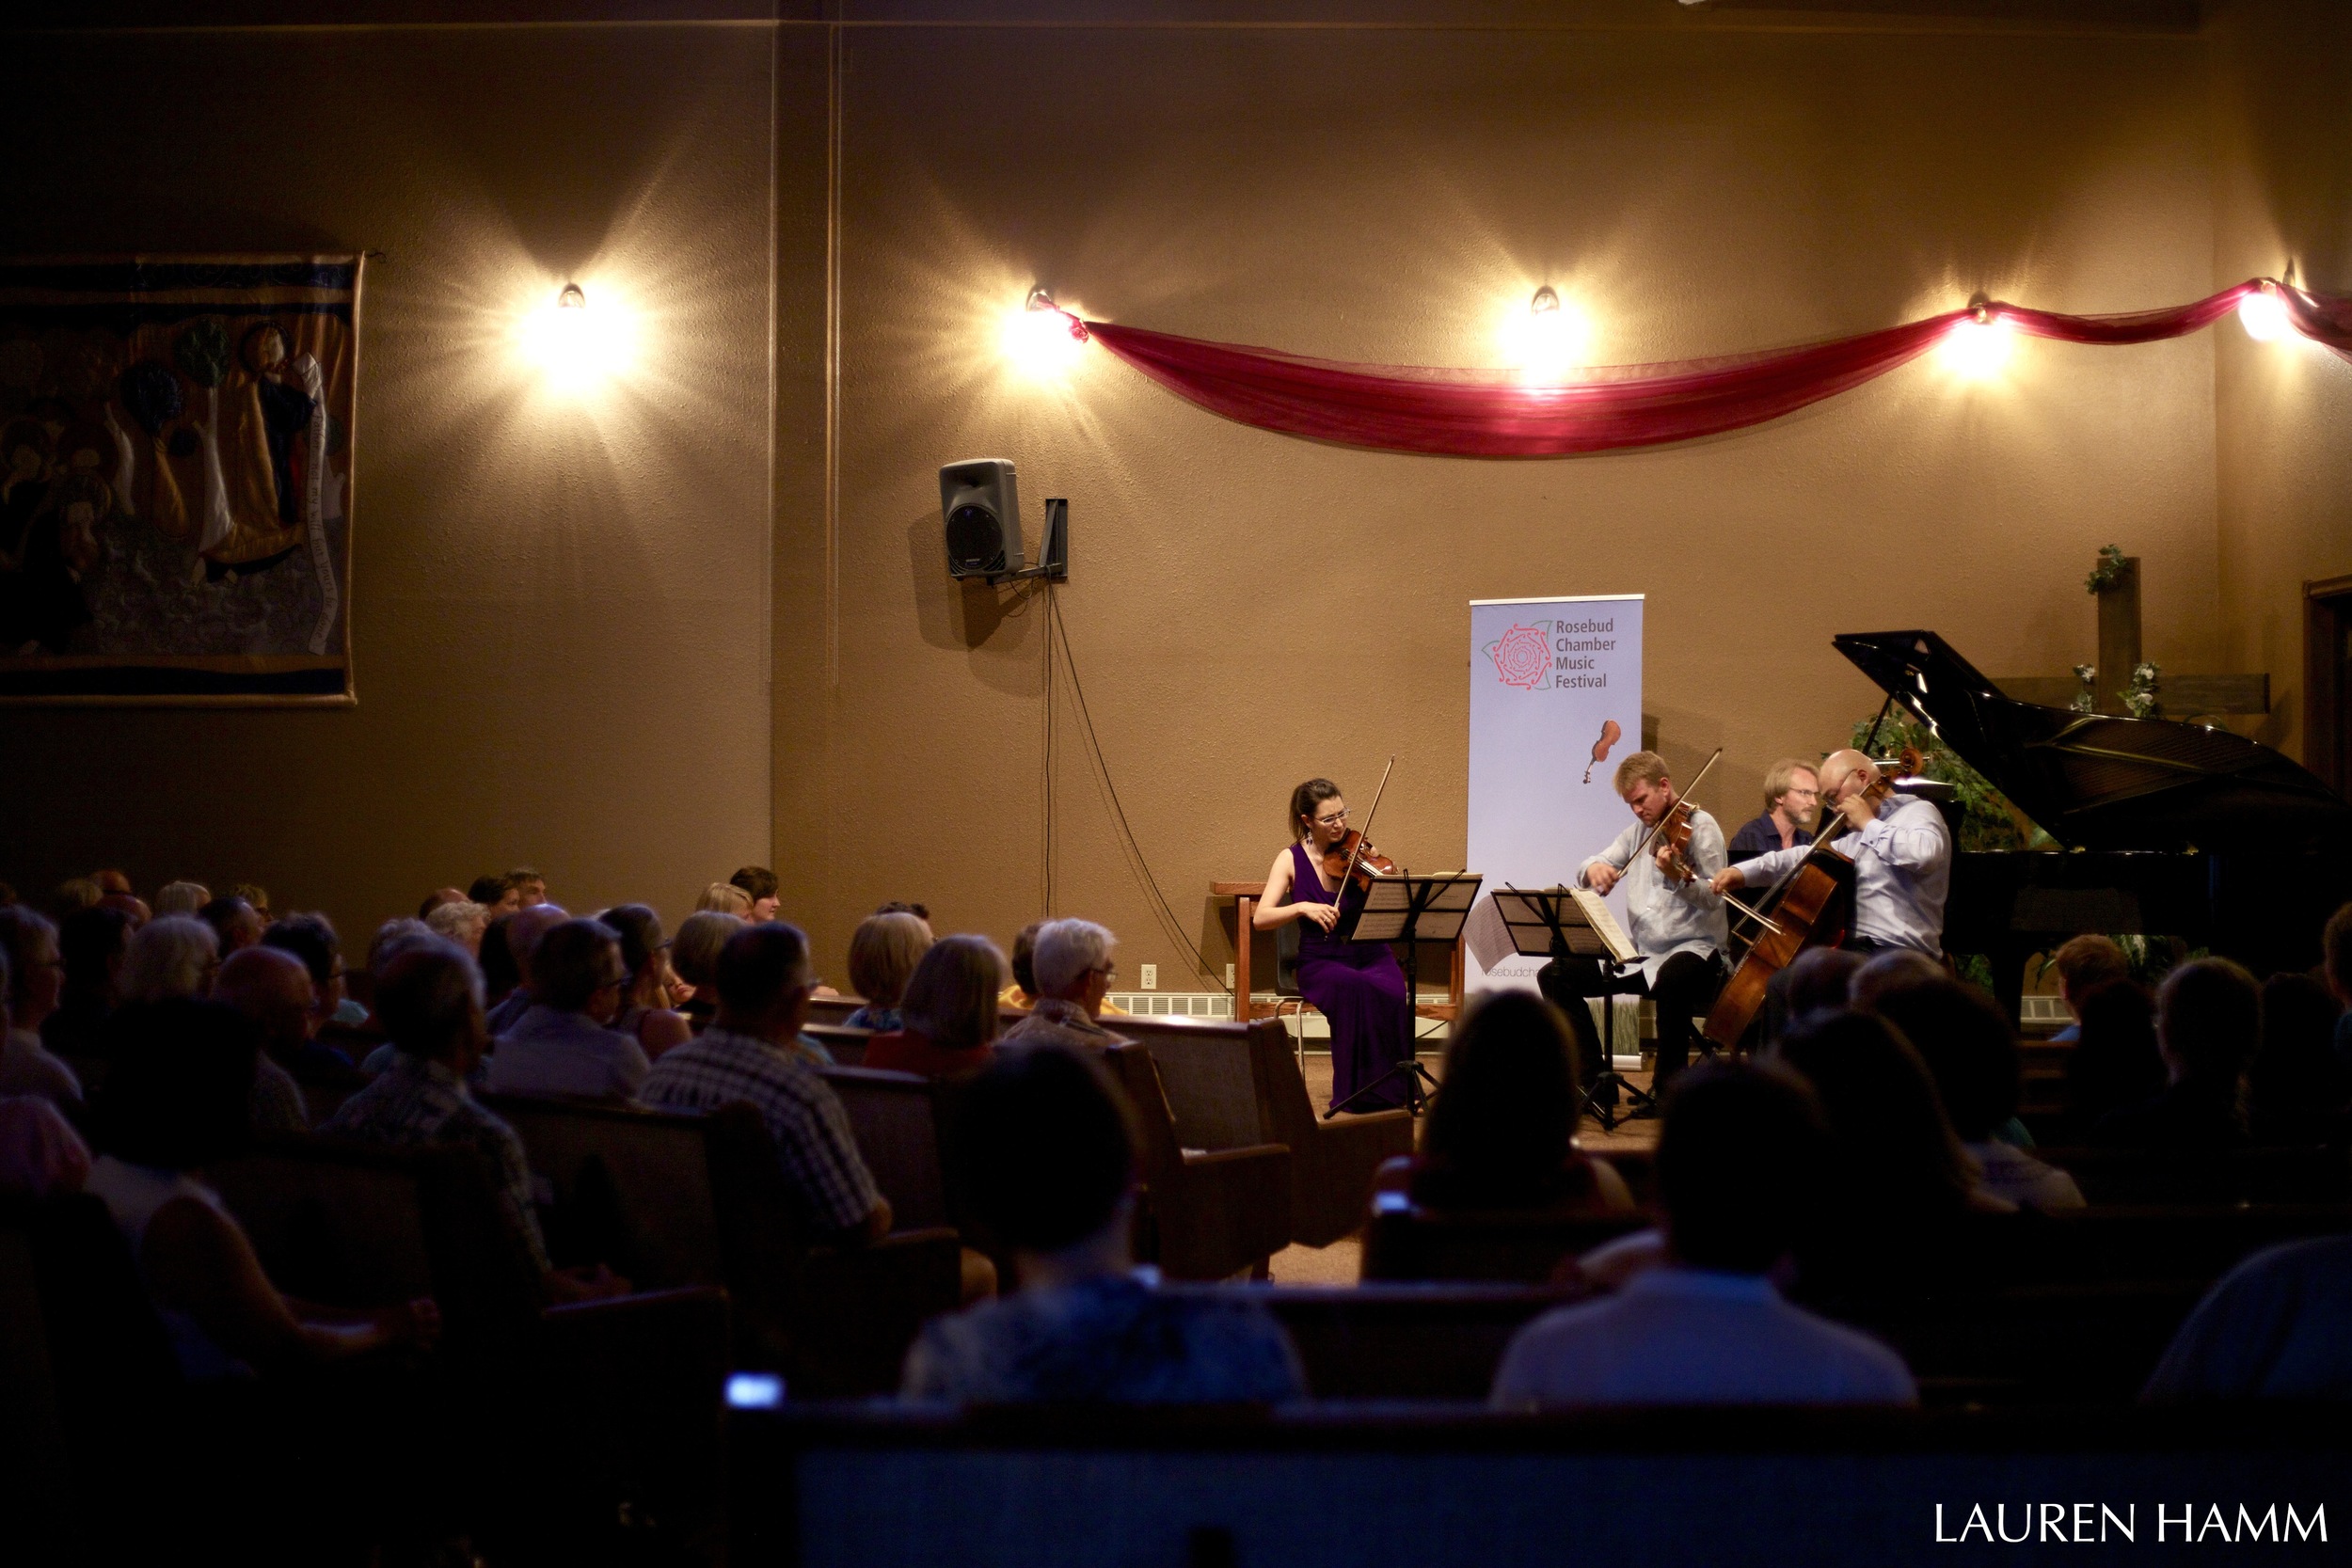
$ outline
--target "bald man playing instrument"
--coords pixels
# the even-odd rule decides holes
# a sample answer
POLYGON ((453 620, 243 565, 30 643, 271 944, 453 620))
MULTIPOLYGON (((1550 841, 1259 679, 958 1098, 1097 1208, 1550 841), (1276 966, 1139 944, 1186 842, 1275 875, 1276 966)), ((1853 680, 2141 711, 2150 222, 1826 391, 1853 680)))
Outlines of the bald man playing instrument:
MULTIPOLYGON (((1953 845, 1941 812, 1931 802, 1897 792, 1863 752, 1845 749, 1830 754, 1819 770, 1823 809, 1843 816, 1850 832, 1828 847, 1853 863, 1855 875, 1853 931, 1845 947, 1864 954, 1902 948, 1940 958, 1944 913, 1948 892, 1953 845)), ((1711 879, 1717 894, 1772 884, 1805 859, 1811 845, 1802 843, 1726 867, 1711 879)))

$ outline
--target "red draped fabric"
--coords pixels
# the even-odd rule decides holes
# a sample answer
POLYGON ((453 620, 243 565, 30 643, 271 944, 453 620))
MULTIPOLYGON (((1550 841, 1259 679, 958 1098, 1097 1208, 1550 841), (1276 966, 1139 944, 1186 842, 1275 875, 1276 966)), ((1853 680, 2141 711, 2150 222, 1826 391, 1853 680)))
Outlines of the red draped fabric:
MULTIPOLYGON (((1248 346, 1205 341, 1118 324, 1072 320, 1073 335, 1089 337, 1135 370, 1203 408, 1256 428, 1344 445, 1399 451, 1488 457, 1555 456, 1681 441, 1759 424, 1865 383, 1915 358, 1970 324, 2004 323, 2026 335, 2088 344, 2138 344, 2185 335, 2211 325, 2265 284, 2255 278, 2185 306, 2123 314, 2069 316, 1995 301, 1865 334, 1791 348, 1699 360, 1595 368, 1556 385, 1534 384, 1512 372, 1348 364, 1248 346)), ((2273 284, 2291 325, 2340 353, 2352 354, 2352 302, 2273 284)))

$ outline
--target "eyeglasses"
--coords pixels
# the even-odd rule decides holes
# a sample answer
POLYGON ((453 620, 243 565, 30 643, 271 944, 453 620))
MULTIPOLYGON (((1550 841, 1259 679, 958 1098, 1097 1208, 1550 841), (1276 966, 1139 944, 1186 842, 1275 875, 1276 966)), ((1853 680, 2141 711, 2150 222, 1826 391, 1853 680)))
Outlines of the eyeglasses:
POLYGON ((1106 980, 1115 980, 1119 974, 1118 966, 1114 963, 1095 967, 1091 972, 1100 974, 1106 980))
POLYGON ((1819 800, 1819 791, 1815 789, 1804 789, 1792 787, 1785 792, 1788 798, 1809 800, 1819 800))
POLYGON ((1347 809, 1343 808, 1337 813, 1313 818, 1315 825, 1328 828, 1336 826, 1345 821, 1349 814, 1347 809))

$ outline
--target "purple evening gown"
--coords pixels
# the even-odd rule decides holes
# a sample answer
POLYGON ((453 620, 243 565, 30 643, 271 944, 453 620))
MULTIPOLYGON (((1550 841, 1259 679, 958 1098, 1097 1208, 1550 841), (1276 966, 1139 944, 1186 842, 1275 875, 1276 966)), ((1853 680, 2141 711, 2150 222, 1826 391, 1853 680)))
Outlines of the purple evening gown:
MULTIPOLYGON (((1333 1065, 1332 1104, 1337 1105, 1412 1055, 1412 1025, 1407 1012, 1406 977, 1389 943, 1340 941, 1302 919, 1297 976, 1300 992, 1324 1014, 1328 1023, 1333 1065)), ((1318 867, 1303 844, 1294 844, 1294 902, 1331 903, 1335 899, 1324 890, 1318 867)), ((1404 1076, 1399 1074, 1356 1106, 1359 1110, 1398 1106, 1405 1102, 1404 1076)))

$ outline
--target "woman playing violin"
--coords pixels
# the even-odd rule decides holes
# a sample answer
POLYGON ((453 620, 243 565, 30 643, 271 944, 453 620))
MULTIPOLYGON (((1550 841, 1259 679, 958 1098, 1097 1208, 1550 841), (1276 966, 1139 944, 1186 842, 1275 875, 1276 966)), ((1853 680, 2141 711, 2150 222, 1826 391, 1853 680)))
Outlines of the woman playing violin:
MULTIPOLYGON (((1257 929, 1274 929, 1294 921, 1301 923, 1297 981, 1301 993, 1327 1019, 1333 1065, 1332 1104, 1339 1104, 1412 1057, 1412 1024, 1404 973, 1387 943, 1340 941, 1329 934, 1341 915, 1343 893, 1351 908, 1362 895, 1345 888, 1343 863, 1336 873, 1326 868, 1325 858, 1349 837, 1347 806, 1336 783, 1317 777, 1296 786, 1289 807, 1293 844, 1275 857, 1252 922, 1257 929)), ((1396 1075, 1359 1103, 1366 1109, 1403 1104, 1406 1075, 1396 1075)))

